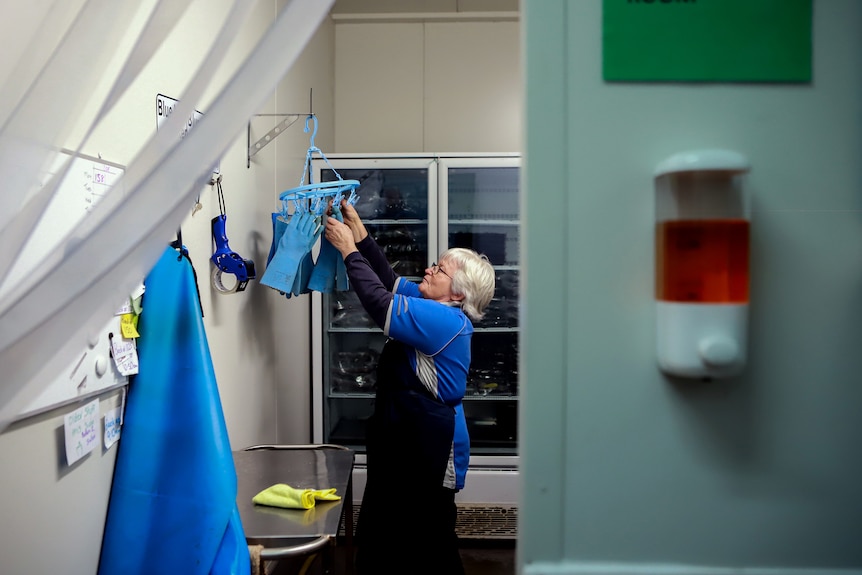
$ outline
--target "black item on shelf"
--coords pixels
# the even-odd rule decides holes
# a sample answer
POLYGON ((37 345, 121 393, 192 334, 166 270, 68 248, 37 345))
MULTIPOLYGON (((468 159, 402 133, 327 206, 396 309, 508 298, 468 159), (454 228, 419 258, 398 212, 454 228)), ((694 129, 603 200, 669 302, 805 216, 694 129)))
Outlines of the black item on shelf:
POLYGON ((359 301, 358 296, 353 291, 339 292, 333 295, 331 315, 331 327, 349 327, 372 328, 377 326, 364 309, 359 301))
POLYGON ((450 235, 450 247, 463 247, 472 249, 478 253, 486 255, 493 265, 506 265, 506 234, 502 233, 480 232, 482 233, 466 232, 455 232, 450 235))
POLYGON ((393 269, 399 276, 422 276, 426 264, 424 255, 427 251, 427 240, 423 241, 419 239, 407 227, 399 226, 369 230, 375 240, 381 247, 393 269))
POLYGON ((499 298, 493 298, 485 310, 483 319, 474 323, 474 327, 517 327, 519 308, 517 300, 513 299, 499 298))
POLYGON ((376 389, 376 374, 373 372, 368 373, 351 375, 342 373, 336 370, 332 370, 332 390, 336 392, 349 393, 373 393, 376 389))
POLYGON ((519 276, 517 271, 510 270, 497 273, 495 279, 497 293, 495 297, 507 299, 518 299, 519 295, 519 276))
POLYGON ((369 374, 376 370, 379 357, 379 353, 371 349, 364 351, 339 351, 335 353, 335 364, 334 369, 345 375, 352 376, 362 374, 369 374))
POLYGON ((420 217, 420 214, 409 206, 405 201, 399 188, 395 187, 391 187, 381 190, 378 206, 377 217, 383 219, 416 219, 420 217))

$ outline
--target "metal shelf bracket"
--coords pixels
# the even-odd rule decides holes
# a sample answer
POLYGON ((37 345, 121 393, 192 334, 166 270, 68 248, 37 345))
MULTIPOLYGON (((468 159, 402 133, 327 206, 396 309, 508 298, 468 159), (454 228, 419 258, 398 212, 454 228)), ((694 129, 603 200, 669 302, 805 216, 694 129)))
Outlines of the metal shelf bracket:
POLYGON ((273 128, 257 141, 251 144, 251 121, 249 121, 247 131, 247 168, 250 168, 250 164, 251 158, 303 116, 311 116, 314 114, 308 113, 285 113, 281 114, 258 114, 252 117, 276 117, 283 118, 273 128))

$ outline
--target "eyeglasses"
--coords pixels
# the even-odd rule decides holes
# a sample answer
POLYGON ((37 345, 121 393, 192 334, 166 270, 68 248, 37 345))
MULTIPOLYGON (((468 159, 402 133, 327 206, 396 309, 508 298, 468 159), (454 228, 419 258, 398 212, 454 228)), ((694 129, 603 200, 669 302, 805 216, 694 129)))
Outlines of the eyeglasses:
POLYGON ((451 279, 453 279, 451 275, 450 275, 439 265, 435 262, 429 266, 429 267, 431 271, 431 275, 435 275, 439 272, 442 273, 451 279))

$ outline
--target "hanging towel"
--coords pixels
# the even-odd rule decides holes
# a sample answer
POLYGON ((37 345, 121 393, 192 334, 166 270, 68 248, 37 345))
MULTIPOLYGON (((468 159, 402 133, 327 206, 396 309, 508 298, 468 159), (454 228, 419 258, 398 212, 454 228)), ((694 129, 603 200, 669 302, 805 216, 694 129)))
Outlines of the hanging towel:
POLYGON ((265 571, 263 567, 264 563, 261 557, 261 553, 265 546, 257 544, 258 545, 248 545, 248 547, 251 565, 251 575, 264 575, 265 571))
POLYGON ((341 496, 335 495, 337 489, 333 488, 319 490, 294 488, 286 484, 276 484, 260 492, 253 497, 252 501, 257 504, 277 507, 297 509, 310 509, 315 506, 317 500, 324 500, 329 501, 340 500, 341 496))
POLYGON ((167 248, 145 280, 144 311, 139 324, 139 373, 130 386, 112 486, 99 565, 99 575, 145 575, 165 573, 249 575, 250 569, 249 552, 236 502, 237 479, 211 357, 204 328, 193 269, 186 250, 167 248))

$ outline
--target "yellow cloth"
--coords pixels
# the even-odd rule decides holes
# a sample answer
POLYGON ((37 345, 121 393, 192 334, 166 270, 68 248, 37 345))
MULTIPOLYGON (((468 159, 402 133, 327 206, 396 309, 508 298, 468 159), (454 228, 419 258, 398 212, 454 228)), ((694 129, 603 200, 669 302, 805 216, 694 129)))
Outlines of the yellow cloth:
POLYGON ((317 500, 324 500, 329 501, 340 500, 341 496, 335 495, 336 489, 332 488, 319 490, 294 488, 286 484, 276 484, 260 492, 253 497, 253 502, 257 504, 284 508, 305 509, 309 509, 315 506, 317 500))

